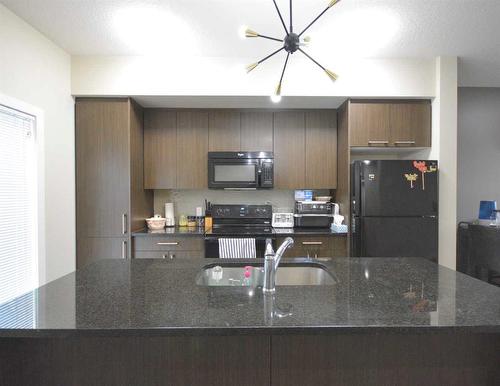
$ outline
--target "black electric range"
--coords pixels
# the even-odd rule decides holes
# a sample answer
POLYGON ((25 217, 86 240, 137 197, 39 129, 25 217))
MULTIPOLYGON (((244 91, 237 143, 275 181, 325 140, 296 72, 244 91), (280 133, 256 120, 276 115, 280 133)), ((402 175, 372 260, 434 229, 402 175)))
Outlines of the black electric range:
POLYGON ((256 251, 258 257, 263 257, 266 245, 266 240, 270 239, 274 240, 275 236, 272 226, 272 206, 268 205, 212 205, 212 211, 213 225, 211 230, 207 231, 205 237, 205 258, 219 258, 219 253, 218 238, 253 238, 256 242, 256 251))

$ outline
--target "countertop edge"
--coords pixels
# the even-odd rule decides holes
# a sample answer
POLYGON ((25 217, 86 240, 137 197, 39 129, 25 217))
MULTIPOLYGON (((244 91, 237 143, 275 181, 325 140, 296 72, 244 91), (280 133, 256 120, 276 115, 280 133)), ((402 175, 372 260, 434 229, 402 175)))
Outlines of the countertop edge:
MULTIPOLYGON (((168 228, 156 232, 147 230, 146 228, 131 232, 131 237, 200 237, 211 236, 202 229, 194 229, 190 231, 181 230, 177 227, 173 228, 168 228)), ((298 236, 310 236, 315 237, 319 236, 334 237, 346 237, 349 233, 339 233, 333 232, 328 229, 322 230, 315 230, 295 229, 290 233, 274 233, 271 235, 275 237, 298 236)))
POLYGON ((358 334, 394 334, 398 335, 419 334, 500 334, 500 326, 490 325, 483 326, 321 326, 299 327, 272 326, 250 327, 229 327, 225 328, 217 327, 194 327, 170 328, 156 327, 136 329, 119 328, 115 329, 82 329, 18 330, 0 330, 0 339, 25 338, 56 338, 79 337, 158 337, 181 336, 230 336, 263 335, 271 336, 278 335, 330 335, 341 334, 345 335, 358 334))

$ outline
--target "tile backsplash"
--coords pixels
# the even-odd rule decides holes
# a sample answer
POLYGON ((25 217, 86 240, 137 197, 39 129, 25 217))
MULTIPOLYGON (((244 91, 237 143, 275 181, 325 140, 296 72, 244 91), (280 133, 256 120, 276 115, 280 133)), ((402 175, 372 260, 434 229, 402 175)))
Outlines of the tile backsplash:
POLYGON ((271 205, 275 208, 288 208, 293 209, 294 205, 294 190, 273 190, 241 191, 235 191, 213 190, 205 189, 207 190, 155 190, 154 195, 154 204, 155 214, 159 214, 164 215, 164 204, 169 201, 174 203, 176 218, 181 214, 194 215, 197 206, 204 207, 205 198, 213 204, 266 204, 271 205))

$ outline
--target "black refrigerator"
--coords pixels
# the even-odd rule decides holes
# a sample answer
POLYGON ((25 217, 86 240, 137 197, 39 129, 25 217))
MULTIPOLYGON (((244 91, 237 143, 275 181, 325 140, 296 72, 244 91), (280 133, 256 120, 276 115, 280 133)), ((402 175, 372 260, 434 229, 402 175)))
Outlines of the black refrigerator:
POLYGON ((438 256, 438 161, 420 160, 366 160, 352 162, 351 168, 351 257, 422 257, 437 262, 438 256))

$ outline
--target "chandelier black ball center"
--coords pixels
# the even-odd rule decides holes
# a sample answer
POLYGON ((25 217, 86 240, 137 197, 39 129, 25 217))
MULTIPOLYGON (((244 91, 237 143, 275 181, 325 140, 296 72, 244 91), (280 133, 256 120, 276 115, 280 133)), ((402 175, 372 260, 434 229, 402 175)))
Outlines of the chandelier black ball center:
POLYGON ((287 52, 292 54, 298 50, 299 48, 300 39, 298 34, 294 33, 290 33, 285 37, 284 42, 284 47, 287 52))

